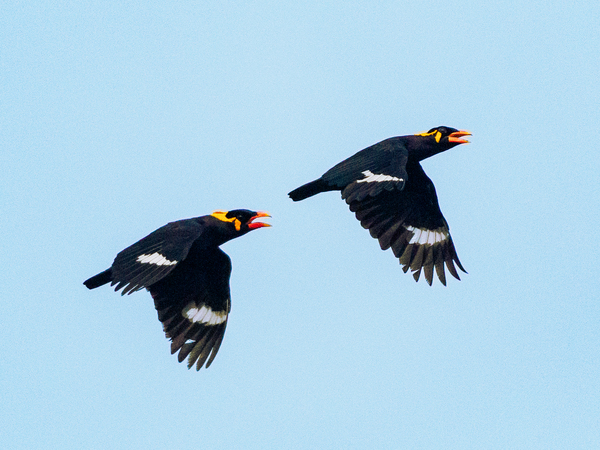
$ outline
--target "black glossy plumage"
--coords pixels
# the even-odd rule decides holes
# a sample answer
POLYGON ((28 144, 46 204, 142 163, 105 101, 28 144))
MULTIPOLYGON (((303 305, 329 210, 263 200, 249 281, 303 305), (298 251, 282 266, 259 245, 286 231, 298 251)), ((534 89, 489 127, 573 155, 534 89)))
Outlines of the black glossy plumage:
POLYGON ((143 288, 149 290, 155 303, 155 307, 167 337, 172 340, 171 349, 172 354, 179 351, 178 358, 180 362, 188 357, 188 368, 195 364, 198 371, 205 363, 208 368, 217 354, 223 338, 231 306, 229 282, 231 271, 231 259, 218 247, 223 243, 247 233, 253 229, 270 226, 260 222, 252 222, 259 217, 268 217, 266 213, 243 210, 217 211, 210 215, 172 222, 160 228, 119 253, 110 268, 85 281, 86 288, 92 289, 108 283, 115 286, 115 291, 122 290, 122 295, 132 293, 143 288))
POLYGON ((391 248, 406 273, 410 269, 418 282, 422 268, 428 284, 432 285, 434 268, 441 283, 446 284, 444 264, 455 278, 460 279, 455 264, 466 273, 457 256, 447 223, 440 210, 434 185, 422 169, 419 161, 468 141, 460 138, 471 133, 441 126, 419 134, 389 138, 362 150, 328 170, 323 176, 290 192, 289 196, 296 202, 323 192, 337 190, 361 223, 379 243, 383 250, 391 248))

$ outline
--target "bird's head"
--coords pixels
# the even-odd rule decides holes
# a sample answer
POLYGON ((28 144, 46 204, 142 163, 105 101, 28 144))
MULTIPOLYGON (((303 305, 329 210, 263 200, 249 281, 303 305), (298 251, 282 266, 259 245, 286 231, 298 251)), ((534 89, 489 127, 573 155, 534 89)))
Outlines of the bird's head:
POLYGON ((422 160, 426 158, 447 150, 457 145, 461 144, 470 143, 465 139, 461 139, 465 136, 471 136, 470 132, 449 127, 444 126, 440 126, 424 132, 419 133, 409 137, 411 146, 410 150, 416 154, 418 160, 422 160))
POLYGON ((261 222, 255 222, 255 220, 261 217, 272 217, 266 212, 259 212, 243 209, 235 209, 237 210, 225 211, 220 210, 212 212, 211 216, 219 220, 223 230, 231 238, 240 236, 252 230, 264 227, 270 227, 270 224, 261 222))

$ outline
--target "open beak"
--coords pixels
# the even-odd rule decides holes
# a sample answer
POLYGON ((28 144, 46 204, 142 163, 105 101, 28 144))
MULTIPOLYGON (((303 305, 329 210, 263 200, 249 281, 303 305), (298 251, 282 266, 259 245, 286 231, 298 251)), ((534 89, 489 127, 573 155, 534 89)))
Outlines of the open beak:
POLYGON ((461 139, 461 137, 465 136, 469 136, 473 135, 468 131, 463 131, 465 130, 461 131, 458 131, 450 134, 449 138, 448 136, 448 141, 452 143, 461 144, 468 143, 471 142, 465 139, 461 139))
POLYGON ((255 229, 263 227, 270 227, 271 225, 267 223, 259 222, 252 222, 256 219, 262 217, 271 217, 270 213, 264 212, 258 212, 249 220, 248 227, 250 230, 255 229))

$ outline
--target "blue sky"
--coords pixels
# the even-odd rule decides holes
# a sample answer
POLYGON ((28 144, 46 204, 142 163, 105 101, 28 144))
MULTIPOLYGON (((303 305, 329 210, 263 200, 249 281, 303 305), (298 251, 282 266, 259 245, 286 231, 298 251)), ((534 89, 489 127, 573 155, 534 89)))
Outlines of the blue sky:
POLYGON ((318 448, 552 449, 600 447, 600 294, 596 281, 599 252, 595 241, 599 219, 600 5, 597 1, 383 2, 71 2, 5 2, 0 8, 0 177, 3 320, 0 353, 0 446, 13 449, 318 448), (236 207, 271 211, 273 228, 259 230, 222 246, 232 259, 232 312, 220 353, 209 370, 189 371, 172 356, 148 292, 122 297, 107 288, 88 291, 81 282, 110 265, 117 252, 169 221, 236 207), (469 274, 444 286, 417 283, 364 231, 335 192, 294 204, 285 195, 360 149, 391 136, 416 133, 439 125, 471 130, 472 141, 422 163, 434 183, 459 256, 469 274))

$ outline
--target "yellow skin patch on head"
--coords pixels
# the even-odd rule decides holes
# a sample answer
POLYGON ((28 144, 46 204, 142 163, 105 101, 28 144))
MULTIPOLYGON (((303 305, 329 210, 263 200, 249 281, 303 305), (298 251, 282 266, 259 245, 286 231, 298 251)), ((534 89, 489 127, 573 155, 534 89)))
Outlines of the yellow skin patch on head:
POLYGON ((437 130, 434 130, 430 132, 425 132, 417 133, 414 135, 419 136, 430 136, 434 134, 437 130))
POLYGON ((434 130, 430 132, 425 132, 414 134, 417 136, 430 136, 435 134, 435 139, 438 144, 441 140, 442 134, 441 132, 437 130, 434 130))
POLYGON ((232 222, 234 225, 237 231, 240 231, 241 227, 241 223, 236 217, 232 217, 230 218, 226 217, 228 211, 224 211, 218 210, 219 211, 215 211, 210 215, 221 221, 226 222, 232 222))

